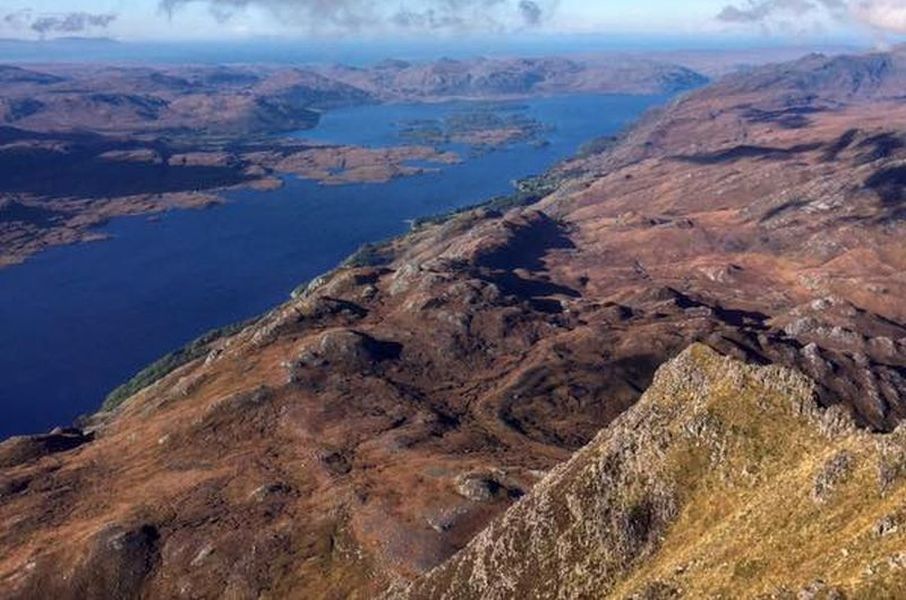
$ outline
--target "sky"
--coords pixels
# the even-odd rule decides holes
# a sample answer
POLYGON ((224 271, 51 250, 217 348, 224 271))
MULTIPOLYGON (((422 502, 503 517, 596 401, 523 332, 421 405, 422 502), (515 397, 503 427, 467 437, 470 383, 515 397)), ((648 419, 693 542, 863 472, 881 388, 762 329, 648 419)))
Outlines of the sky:
POLYGON ((517 35, 630 34, 727 37, 742 36, 811 41, 872 38, 881 42, 901 40, 906 31, 906 0, 2 0, 0 7, 0 38, 46 39, 69 36, 109 37, 121 40, 206 40, 272 37, 309 40, 322 38, 377 39, 392 37, 432 38, 471 35, 517 35))

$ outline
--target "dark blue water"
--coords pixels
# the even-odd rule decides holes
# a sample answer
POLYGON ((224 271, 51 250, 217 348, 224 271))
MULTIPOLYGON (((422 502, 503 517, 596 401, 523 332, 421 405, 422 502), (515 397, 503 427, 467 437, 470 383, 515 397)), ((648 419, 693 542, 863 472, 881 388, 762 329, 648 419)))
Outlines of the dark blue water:
MULTIPOLYGON (((282 190, 271 192, 245 191, 233 192, 227 205, 207 210, 173 212, 154 222, 142 217, 119 219, 103 229, 113 240, 51 249, 20 266, 0 271, 0 438, 17 433, 41 431, 94 411, 108 392, 151 361, 211 329, 253 316, 286 299, 292 288, 332 268, 362 244, 405 232, 407 219, 440 213, 511 191, 511 180, 542 172, 595 135, 615 132, 665 97, 581 96, 527 101, 530 114, 557 128, 546 137, 552 144, 541 149, 524 145, 475 157, 439 172, 378 184, 331 187, 290 178, 282 190)), ((457 108, 453 105, 432 106, 376 106, 338 110, 327 115, 320 129, 300 135, 347 143, 394 144, 399 119, 437 117, 457 108)))

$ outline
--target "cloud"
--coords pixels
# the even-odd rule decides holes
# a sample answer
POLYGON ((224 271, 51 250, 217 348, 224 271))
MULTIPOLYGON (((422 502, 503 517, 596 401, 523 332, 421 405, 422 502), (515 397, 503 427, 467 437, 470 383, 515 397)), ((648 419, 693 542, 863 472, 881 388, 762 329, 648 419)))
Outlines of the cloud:
POLYGON ((31 23, 30 29, 43 35, 50 33, 77 33, 97 28, 106 29, 118 16, 114 14, 95 14, 80 12, 74 12, 60 15, 50 15, 40 16, 31 23))
POLYGON ((536 25, 540 24, 544 17, 544 13, 541 7, 537 3, 532 0, 520 0, 518 7, 520 12, 526 24, 531 25, 536 25))
POLYGON ((787 13, 797 16, 812 12, 816 7, 810 0, 769 0, 751 1, 743 7, 732 5, 726 6, 717 16, 718 20, 731 23, 759 23, 780 13, 787 13))
POLYGON ((816 20, 829 19, 838 22, 863 25, 877 31, 884 31, 894 33, 906 33, 906 0, 748 0, 743 4, 732 4, 725 6, 717 16, 718 20, 728 23, 743 24, 755 24, 764 27, 779 23, 802 22, 803 18, 810 17, 816 20))
POLYGON ((855 17, 861 22, 875 29, 897 33, 906 34, 906 2, 902 0, 875 0, 853 2, 851 9, 855 17))
POLYGON ((108 28, 117 18, 117 14, 101 14, 82 12, 56 13, 39 13, 26 9, 5 15, 2 19, 4 23, 14 29, 21 30, 29 29, 43 37, 49 34, 68 34, 81 33, 92 30, 108 28))
POLYGON ((5 23, 14 29, 23 29, 27 28, 33 19, 33 12, 27 8, 16 12, 7 14, 3 18, 4 23, 5 23))
POLYGON ((324 33, 335 32, 390 29, 413 31, 507 31, 541 26, 556 6, 557 0, 402 0, 398 3, 375 0, 159 0, 159 7, 172 18, 178 15, 179 8, 191 4, 206 4, 219 20, 241 19, 248 8, 261 8, 268 11, 283 23, 324 33))
POLYGON ((252 7, 262 7, 273 13, 283 23, 306 24, 312 27, 319 26, 333 26, 338 28, 355 30, 364 26, 376 17, 373 10, 374 2, 370 0, 160 0, 159 7, 172 18, 178 14, 179 9, 190 4, 207 4, 213 13, 220 20, 227 20, 240 17, 245 9, 252 7))

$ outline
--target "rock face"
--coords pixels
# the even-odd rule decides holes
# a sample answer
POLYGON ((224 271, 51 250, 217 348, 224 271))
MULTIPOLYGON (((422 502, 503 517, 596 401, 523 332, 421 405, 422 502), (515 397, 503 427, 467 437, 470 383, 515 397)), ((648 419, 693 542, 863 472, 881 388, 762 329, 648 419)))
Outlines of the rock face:
POLYGON ((91 422, 91 438, 53 451, 39 438, 0 443, 0 588, 9 598, 52 597, 70 581, 93 577, 92 557, 109 531, 149 531, 120 560, 136 595, 171 598, 262 597, 371 598, 431 571, 405 594, 466 594, 482 588, 492 597, 532 588, 579 597, 595 584, 617 596, 653 597, 764 594, 833 597, 833 587, 869 597, 896 597, 901 577, 902 421, 906 414, 906 231, 897 170, 906 158, 906 107, 889 93, 902 72, 903 53, 890 53, 866 80, 865 57, 844 61, 817 57, 782 67, 772 66, 690 94, 645 120, 619 140, 566 163, 546 176, 558 189, 529 207, 506 201, 426 223, 320 278, 247 327, 192 346, 181 361, 163 362, 121 405, 91 422), (758 370, 718 357, 694 343, 742 361, 777 365, 758 370), (680 354, 636 408, 659 366, 680 354), (859 79, 858 94, 842 94, 835 82, 859 79), (535 485, 604 430, 597 441, 535 485))
POLYGON ((906 592, 906 539, 897 526, 906 515, 906 430, 888 436, 860 432, 840 411, 817 408, 812 383, 799 373, 776 367, 754 367, 720 356, 704 346, 693 346, 659 369, 653 383, 641 400, 584 448, 536 485, 532 492, 480 534, 462 552, 407 587, 388 594, 386 598, 445 600, 532 598, 712 598, 732 589, 734 597, 804 597, 813 589, 823 594, 808 597, 899 597, 906 592))

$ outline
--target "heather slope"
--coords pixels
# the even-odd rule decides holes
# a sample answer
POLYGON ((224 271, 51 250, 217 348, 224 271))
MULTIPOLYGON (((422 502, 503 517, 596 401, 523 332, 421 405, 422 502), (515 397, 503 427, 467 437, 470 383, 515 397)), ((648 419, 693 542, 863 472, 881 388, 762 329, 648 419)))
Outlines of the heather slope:
POLYGON ((901 429, 890 435, 874 435, 858 430, 840 411, 818 409, 810 380, 793 371, 775 367, 754 367, 720 356, 704 346, 693 346, 659 369, 653 383, 637 404, 572 458, 536 485, 533 491, 477 537, 456 557, 390 597, 444 599, 492 598, 697 597, 753 597, 814 592, 822 597, 894 597, 906 592, 906 535, 901 529, 906 499, 906 440, 901 429))

